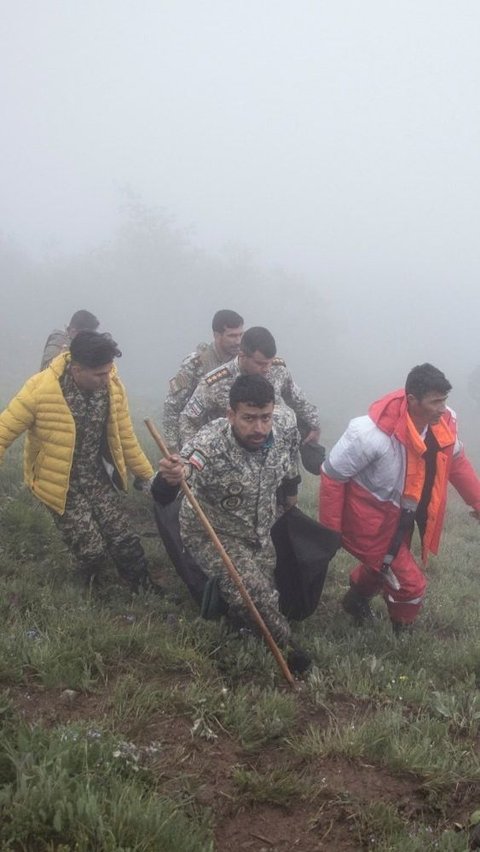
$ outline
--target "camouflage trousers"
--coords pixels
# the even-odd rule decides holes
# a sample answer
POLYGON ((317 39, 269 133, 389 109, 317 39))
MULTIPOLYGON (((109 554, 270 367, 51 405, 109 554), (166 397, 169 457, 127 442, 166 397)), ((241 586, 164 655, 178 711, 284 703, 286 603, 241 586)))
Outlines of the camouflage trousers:
MULTIPOLYGON (((284 647, 289 641, 290 629, 287 619, 279 610, 278 601, 279 595, 274 583, 274 572, 276 561, 275 549, 272 542, 261 548, 255 548, 237 540, 223 537, 222 542, 240 575, 251 598, 276 642, 284 647)), ((198 536, 186 537, 185 544, 201 568, 209 577, 218 576, 221 594, 228 605, 231 614, 239 618, 258 633, 258 630, 236 586, 230 578, 218 552, 211 542, 205 540, 200 532, 198 536)))
POLYGON ((79 572, 87 582, 99 574, 108 556, 113 560, 120 576, 128 582, 133 588, 145 579, 147 572, 147 565, 144 551, 138 536, 130 530, 129 519, 124 507, 122 497, 112 487, 108 479, 103 480, 100 474, 98 479, 92 477, 91 481, 71 479, 65 511, 62 516, 52 512, 54 521, 62 536, 64 541, 77 560, 79 572))

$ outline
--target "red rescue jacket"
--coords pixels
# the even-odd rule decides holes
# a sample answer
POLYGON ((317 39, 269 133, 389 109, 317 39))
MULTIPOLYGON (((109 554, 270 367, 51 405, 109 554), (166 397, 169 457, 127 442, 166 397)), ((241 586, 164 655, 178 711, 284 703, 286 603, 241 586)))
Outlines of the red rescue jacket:
MULTIPOLYGON (((371 405, 368 415, 354 419, 331 451, 322 469, 319 509, 319 519, 321 523, 341 533, 343 547, 372 568, 380 568, 398 526, 402 503, 407 499, 415 504, 420 500, 425 476, 425 444, 409 417, 405 392, 400 390, 389 394, 371 405)), ((448 481, 452 483, 467 504, 480 511, 480 482, 458 439, 455 413, 448 408, 438 424, 430 427, 437 441, 436 468, 427 511, 427 521, 422 543, 422 557, 425 562, 430 551, 437 554, 444 520, 448 481)))

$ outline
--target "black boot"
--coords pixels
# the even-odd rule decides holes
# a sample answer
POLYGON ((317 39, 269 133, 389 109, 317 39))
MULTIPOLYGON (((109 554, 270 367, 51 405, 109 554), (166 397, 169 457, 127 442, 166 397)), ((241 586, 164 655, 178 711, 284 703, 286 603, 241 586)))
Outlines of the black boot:
POLYGON ((413 624, 409 623, 396 622, 392 621, 392 628, 394 635, 399 637, 411 635, 413 631, 413 624))
POLYGON ((148 569, 148 565, 146 559, 142 558, 135 563, 121 564, 117 562, 117 570, 120 577, 128 586, 131 592, 137 595, 141 590, 146 591, 152 591, 163 596, 164 592, 162 587, 154 583, 151 578, 148 569))
POLYGON ((354 586, 351 586, 342 599, 342 606, 345 612, 354 617, 355 621, 359 624, 374 620, 374 615, 370 607, 369 600, 368 598, 361 595, 354 586))
POLYGON ((98 582, 104 567, 104 560, 100 558, 101 559, 81 561, 78 562, 76 574, 77 581, 81 588, 87 590, 98 586, 98 582))
POLYGON ((312 666, 312 659, 309 653, 298 646, 294 642, 290 641, 290 649, 287 655, 287 665, 293 675, 302 675, 312 666))

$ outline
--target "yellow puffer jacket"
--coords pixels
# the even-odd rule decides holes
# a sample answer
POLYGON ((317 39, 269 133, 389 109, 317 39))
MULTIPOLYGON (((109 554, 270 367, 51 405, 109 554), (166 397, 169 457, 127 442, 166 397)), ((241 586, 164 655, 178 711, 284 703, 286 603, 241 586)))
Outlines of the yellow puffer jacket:
MULTIPOLYGON (((62 353, 53 360, 48 368, 30 378, 0 416, 0 461, 11 443, 28 429, 24 457, 24 480, 38 499, 60 514, 64 513, 76 436, 74 419, 64 398, 59 381, 70 359, 69 353, 62 353)), ((127 491, 127 469, 140 478, 147 479, 153 475, 153 471, 136 438, 130 418, 127 399, 124 387, 113 367, 108 386, 110 401, 107 429, 108 446, 123 489, 127 491)))

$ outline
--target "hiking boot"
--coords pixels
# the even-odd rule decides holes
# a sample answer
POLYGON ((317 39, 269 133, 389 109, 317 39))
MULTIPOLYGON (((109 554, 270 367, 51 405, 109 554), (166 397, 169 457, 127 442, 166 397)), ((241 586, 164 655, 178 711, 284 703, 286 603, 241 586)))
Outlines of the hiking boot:
POLYGON ((408 623, 396 622, 392 621, 392 628, 394 635, 399 637, 404 636, 408 636, 412 634, 413 630, 413 623, 408 623))
POLYGON ((133 594, 137 594, 142 590, 145 592, 152 592, 162 596, 166 593, 162 586, 153 581, 146 567, 142 566, 138 567, 126 566, 117 565, 117 570, 120 578, 128 587, 133 594))
POLYGON ((302 675, 312 666, 312 658, 308 653, 300 648, 292 648, 287 655, 287 664, 290 671, 293 675, 302 675))
POLYGON ((78 563, 76 571, 76 583, 83 589, 89 591, 98 586, 101 573, 105 567, 103 559, 93 559, 95 560, 82 561, 78 563))
POLYGON ((351 586, 342 599, 341 603, 345 612, 354 617, 357 623, 361 623, 374 620, 374 616, 369 603, 369 599, 363 596, 352 586, 351 586))
POLYGON ((77 570, 76 575, 76 581, 79 587, 84 590, 90 590, 98 585, 98 573, 94 571, 87 570, 81 569, 77 570))

